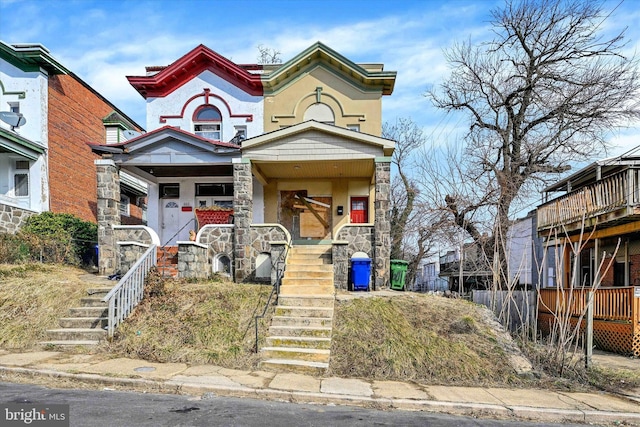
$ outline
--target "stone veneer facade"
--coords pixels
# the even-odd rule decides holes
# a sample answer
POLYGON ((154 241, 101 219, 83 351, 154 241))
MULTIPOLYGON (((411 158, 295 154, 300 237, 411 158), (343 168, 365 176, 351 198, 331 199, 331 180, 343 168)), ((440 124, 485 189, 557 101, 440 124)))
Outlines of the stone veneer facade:
POLYGON ((35 214, 35 212, 7 205, 0 204, 0 233, 16 234, 25 223, 27 218, 35 214))
MULTIPOLYGON (((367 225, 358 225, 355 224, 343 226, 338 232, 332 250, 332 256, 334 268, 334 284, 337 289, 348 290, 348 279, 351 257, 357 252, 365 252, 372 260, 372 275, 375 276, 373 269, 374 251, 374 227, 367 225)), ((379 289, 379 287, 374 287, 375 283, 375 279, 370 282, 372 289, 379 289)))
POLYGON ((210 277, 211 269, 211 264, 209 263, 208 250, 207 244, 205 245, 193 242, 178 242, 178 276, 182 278, 206 278, 210 277))
POLYGON ((233 162, 234 188, 234 199, 233 203, 234 211, 234 223, 235 227, 234 240, 234 256, 232 260, 234 267, 234 281, 240 283, 248 280, 252 275, 251 249, 252 245, 250 230, 252 219, 253 203, 252 199, 253 189, 253 182, 250 161, 244 159, 239 162, 233 162))
POLYGON ((108 275, 112 274, 119 268, 118 263, 118 256, 116 246, 116 238, 113 226, 120 225, 120 215, 119 211, 120 195, 120 186, 118 168, 112 160, 104 159, 95 161, 97 172, 97 215, 98 221, 99 263, 98 267, 100 275, 108 275))
POLYGON ((374 244, 374 253, 372 270, 374 268, 374 289, 381 289, 387 286, 389 282, 390 272, 390 256, 391 252, 390 229, 390 173, 391 157, 385 157, 376 159, 375 168, 375 201, 374 244))

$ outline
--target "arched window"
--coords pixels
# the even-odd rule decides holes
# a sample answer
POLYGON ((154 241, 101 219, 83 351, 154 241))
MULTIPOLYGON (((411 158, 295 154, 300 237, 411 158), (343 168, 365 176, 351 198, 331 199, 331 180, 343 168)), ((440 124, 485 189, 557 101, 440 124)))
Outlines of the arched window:
POLYGON ((335 117, 332 109, 327 105, 323 103, 315 103, 308 107, 304 115, 304 121, 313 120, 324 123, 334 125, 335 123, 335 117))
POLYGON ((193 116, 194 128, 194 132, 195 134, 204 138, 220 141, 222 137, 222 117, 220 111, 215 107, 211 105, 201 105, 195 112, 193 116))

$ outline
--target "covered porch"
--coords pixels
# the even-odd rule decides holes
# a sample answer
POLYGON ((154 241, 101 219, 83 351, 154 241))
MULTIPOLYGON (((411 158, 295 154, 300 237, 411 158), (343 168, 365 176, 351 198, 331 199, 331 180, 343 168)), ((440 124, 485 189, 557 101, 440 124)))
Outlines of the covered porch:
MULTIPOLYGON (((242 228, 243 212, 262 215, 265 224, 275 224, 285 228, 293 244, 323 243, 333 245, 334 280, 336 287, 347 287, 348 259, 356 252, 365 252, 372 260, 372 288, 385 286, 389 276, 389 229, 390 155, 393 151, 394 141, 313 121, 308 121, 244 141, 242 148, 242 161, 236 161, 234 172, 235 189, 243 189, 242 180, 249 184, 249 175, 255 184, 250 192, 262 196, 246 202, 252 206, 243 208, 243 203, 235 203, 234 210, 236 233, 242 228), (263 207, 256 207, 253 200, 263 200, 263 207)), ((251 218, 249 225, 258 226, 259 222, 251 218)), ((237 242, 239 247, 250 244, 249 239, 245 242, 237 242)), ((236 256, 236 268, 239 261, 236 256)))

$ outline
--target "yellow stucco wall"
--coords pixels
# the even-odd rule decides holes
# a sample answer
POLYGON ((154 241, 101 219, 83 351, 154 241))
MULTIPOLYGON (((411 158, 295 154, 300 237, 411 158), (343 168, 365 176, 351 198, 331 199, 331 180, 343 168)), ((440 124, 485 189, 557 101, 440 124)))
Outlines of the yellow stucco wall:
POLYGON ((317 102, 317 93, 316 88, 320 87, 320 102, 329 106, 333 111, 335 118, 335 125, 345 128, 351 125, 359 125, 361 132, 380 136, 382 124, 381 117, 381 91, 360 87, 356 84, 351 84, 347 81, 348 77, 337 71, 326 68, 326 66, 321 65, 312 69, 309 73, 298 76, 293 76, 292 80, 272 94, 265 94, 264 109, 264 131, 268 132, 302 122, 307 108, 317 102))

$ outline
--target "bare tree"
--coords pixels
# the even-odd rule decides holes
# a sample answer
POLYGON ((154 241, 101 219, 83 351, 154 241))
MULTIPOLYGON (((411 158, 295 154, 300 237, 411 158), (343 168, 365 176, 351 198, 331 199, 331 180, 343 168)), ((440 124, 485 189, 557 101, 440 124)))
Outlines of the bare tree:
MULTIPOLYGON (((492 41, 475 46, 468 43, 457 44, 445 54, 452 69, 450 77, 439 87, 428 93, 435 106, 449 111, 461 110, 469 115, 470 121, 466 153, 478 176, 485 175, 496 186, 489 189, 495 214, 493 234, 500 283, 506 282, 505 243, 510 208, 527 183, 567 171, 571 162, 583 161, 607 149, 607 132, 640 117, 638 106, 640 86, 636 59, 623 56, 624 31, 612 37, 602 36, 600 28, 607 17, 601 8, 601 2, 588 0, 507 0, 504 8, 491 11, 494 37, 492 41)), ((464 221, 471 211, 460 209, 460 199, 451 193, 447 201, 457 224, 465 228, 473 238, 478 238, 472 221, 464 221)))
POLYGON ((393 123, 384 123, 382 133, 383 137, 397 141, 392 160, 397 173, 392 182, 391 201, 391 258, 409 261, 407 283, 413 283, 419 263, 430 254, 433 236, 434 220, 434 213, 424 200, 420 200, 419 183, 414 180, 414 167, 415 161, 413 156, 417 149, 425 146, 425 139, 422 129, 409 118, 399 118, 393 123))
POLYGON ((257 60, 259 64, 277 64, 281 63, 280 51, 260 44, 257 48, 259 52, 257 60))

